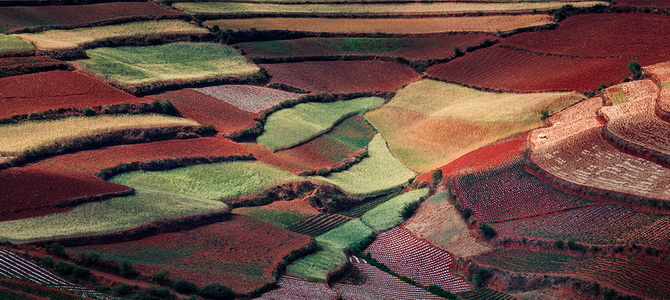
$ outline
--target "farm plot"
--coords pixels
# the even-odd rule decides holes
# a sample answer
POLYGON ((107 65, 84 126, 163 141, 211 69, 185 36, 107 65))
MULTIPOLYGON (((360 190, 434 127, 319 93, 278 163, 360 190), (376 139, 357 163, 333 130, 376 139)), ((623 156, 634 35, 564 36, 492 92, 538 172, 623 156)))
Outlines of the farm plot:
POLYGON ((0 119, 16 115, 26 114, 69 107, 80 108, 126 103, 137 103, 145 101, 117 90, 107 84, 92 77, 77 72, 63 71, 50 71, 4 78, 0 78, 0 89, 2 93, 0 97, 0 104, 3 108, 0 112, 0 119), (31 89, 25 89, 28 85, 31 89))
POLYGON ((279 90, 262 87, 246 85, 221 85, 194 89, 197 91, 225 102, 243 110, 253 113, 258 113, 284 101, 299 98, 303 95, 279 90))
POLYGON ((615 6, 626 6, 645 7, 668 8, 670 8, 670 4, 666 1, 662 0, 620 0, 615 3, 615 6))
POLYGON ((463 205, 471 209, 476 218, 482 222, 493 223, 544 215, 595 204, 594 202, 583 198, 564 193, 554 188, 549 184, 526 172, 521 157, 517 156, 515 160, 490 170, 461 176, 454 180, 454 187, 463 205))
POLYGON ((313 61, 309 62, 283 63, 262 65, 272 77, 271 82, 280 83, 316 92, 327 93, 338 93, 384 91, 392 91, 419 78, 418 74, 408 66, 385 61, 313 61))
POLYGON ((285 299, 296 300, 327 299, 333 300, 338 299, 337 293, 329 288, 326 284, 310 282, 293 276, 281 275, 277 282, 278 288, 262 294, 258 299, 265 300, 285 299))
POLYGON ((472 290, 472 286, 462 277, 454 273, 454 255, 433 246, 428 242, 420 240, 415 237, 407 230, 403 228, 397 227, 386 232, 379 234, 376 240, 365 251, 371 254, 375 259, 389 267, 391 270, 401 276, 411 278, 424 286, 437 285, 450 292, 457 293, 472 290))
POLYGON ((651 299, 662 299, 670 296, 670 289, 659 281, 668 276, 668 266, 664 263, 628 258, 601 257, 597 258, 586 258, 557 254, 517 250, 507 250, 499 252, 475 257, 472 260, 482 264, 515 272, 541 274, 551 274, 574 277, 590 281, 596 281, 604 285, 619 291, 632 294, 651 299))
POLYGON ((195 122, 184 118, 171 117, 162 115, 101 115, 103 116, 85 117, 75 117, 63 119, 47 121, 30 121, 18 124, 0 125, 0 153, 5 154, 15 154, 41 146, 56 141, 110 131, 134 128, 156 128, 174 126, 188 126, 199 125, 195 122))
POLYGON ((298 179, 298 177, 284 171, 279 170, 256 161, 233 161, 229 162, 192 166, 163 171, 139 171, 127 173, 116 176, 109 181, 116 183, 130 186, 140 189, 148 189, 192 196, 215 201, 220 201, 254 194, 276 185, 298 179))
POLYGON ((592 118, 597 115, 598 110, 603 107, 603 101, 602 97, 594 97, 582 101, 563 110, 553 115, 546 119, 547 122, 552 125, 575 122, 581 119, 588 118, 592 118))
POLYGON ((459 32, 481 32, 494 33, 498 31, 508 31, 521 28, 540 26, 553 23, 553 19, 549 15, 532 14, 528 15, 460 17, 410 18, 362 18, 358 19, 344 18, 261 18, 212 20, 204 22, 206 26, 211 27, 217 25, 223 30, 229 30, 240 31, 255 28, 259 30, 286 30, 319 33, 323 32, 332 33, 352 33, 373 34, 377 33, 396 34, 413 34, 459 32))
POLYGON ((246 76, 255 74, 259 71, 258 67, 250 63, 246 59, 233 49, 227 46, 210 43, 172 43, 157 46, 100 48, 86 50, 87 55, 92 59, 78 60, 78 65, 97 76, 109 81, 124 85, 136 85, 161 82, 169 82, 181 80, 195 80, 222 77, 246 76))
POLYGON ((71 283, 56 275, 44 268, 12 252, 5 250, 0 250, 0 276, 16 279, 25 280, 27 281, 19 281, 8 279, 0 279, 0 288, 6 288, 17 291, 22 291, 39 296, 64 297, 59 299, 82 299, 82 297, 62 291, 63 290, 83 294, 88 296, 99 295, 99 293, 84 287, 71 283), (28 282, 39 284, 37 286, 28 282))
POLYGON ((369 211, 381 204, 386 202, 402 193, 400 192, 391 193, 381 196, 375 198, 353 208, 353 209, 339 213, 342 215, 353 218, 359 218, 369 211))
POLYGON ((153 18, 161 16, 173 16, 180 15, 180 13, 172 10, 166 9, 156 4, 148 2, 134 2, 130 3, 120 2, 115 2, 111 3, 107 3, 84 5, 40 6, 4 7, 0 13, 0 32, 27 27, 47 27, 56 26, 77 27, 89 24, 115 19, 125 19, 142 17, 149 18, 153 18))
MULTIPOLYGON (((464 57, 442 64, 435 65, 427 70, 428 75, 452 82, 457 82, 474 86, 516 91, 574 90, 581 91, 593 90, 603 83, 615 83, 620 82, 621 78, 631 74, 626 68, 631 58, 576 58, 561 56, 553 56, 532 53, 525 51, 497 45, 468 54, 464 57)), ((643 64, 650 64, 668 60, 667 56, 650 56, 637 58, 643 64)))
POLYGON ((595 118, 591 118, 569 124, 555 125, 549 128, 535 130, 529 139, 531 146, 530 151, 530 161, 549 175, 550 179, 562 183, 569 183, 571 189, 578 187, 584 187, 598 191, 607 191, 608 195, 617 197, 625 201, 634 201, 635 197, 656 199, 664 201, 670 199, 667 192, 670 185, 670 179, 667 175, 668 169, 655 163, 620 151, 608 142, 602 135, 603 126, 595 118), (627 199, 632 195, 634 199, 627 199))
POLYGON ((347 170, 333 173, 326 177, 318 176, 306 177, 338 186, 351 195, 365 197, 369 197, 386 193, 399 187, 415 176, 415 173, 397 160, 391 153, 386 145, 386 140, 378 133, 371 141, 368 147, 369 156, 347 170))
MULTIPOLYGON (((286 229, 286 228, 295 223, 311 217, 313 214, 309 213, 305 213, 290 209, 282 209, 274 207, 271 205, 279 202, 273 202, 272 204, 258 207, 243 207, 237 208, 232 211, 233 213, 246 216, 258 220, 266 222, 280 228, 286 229)), ((292 202, 300 201, 305 202, 300 199, 294 200, 292 202)), ((306 202, 305 205, 309 205, 306 202)))
POLYGON ((48 30, 35 33, 27 33, 15 34, 14 36, 20 38, 25 41, 34 44, 37 48, 47 50, 54 50, 69 49, 102 40, 113 38, 123 38, 155 36, 172 35, 205 34, 210 32, 206 29, 181 20, 151 20, 113 25, 79 28, 62 30, 58 29, 48 30))
POLYGON ((66 300, 87 299, 82 296, 69 292, 29 282, 11 279, 0 279, 0 298, 10 300, 14 299, 18 300, 27 299, 47 299, 66 300))
POLYGON ((257 142, 274 151, 288 148, 305 142, 328 131, 336 124, 352 115, 361 114, 379 107, 385 103, 384 98, 374 97, 365 97, 342 101, 323 103, 302 103, 292 107, 280 110, 270 115, 265 122, 263 133, 257 138, 257 142))
POLYGON ((35 49, 31 44, 25 42, 18 38, 8 35, 0 34, 0 56, 10 56, 13 54, 25 53, 27 52, 29 53, 35 49))
POLYGON ((551 215, 505 222, 494 224, 496 230, 514 235, 556 240, 563 240, 572 239, 579 242, 594 244, 628 244, 632 243, 659 248, 670 248, 670 238, 665 234, 670 226, 670 217, 663 215, 657 215, 639 212, 618 204, 593 205, 592 206, 566 211, 551 215))
POLYGON ((302 171, 315 170, 332 167, 343 160, 363 151, 375 134, 374 130, 364 121, 360 115, 356 115, 348 118, 335 125, 330 131, 294 147, 284 150, 273 152, 262 146, 253 147, 251 143, 250 147, 258 160, 285 170, 297 173, 302 171))
POLYGON ((0 180, 3 184, 0 187, 0 221, 6 221, 40 216, 71 209, 71 207, 56 207, 60 202, 77 198, 94 197, 103 199, 112 197, 119 193, 127 192, 129 188, 121 185, 104 182, 96 178, 90 178, 83 176, 74 176, 39 170, 32 170, 21 168, 11 168, 0 171, 0 180), (78 187, 73 190, 73 186, 78 187))
POLYGON ((603 1, 586 1, 582 2, 544 2, 510 3, 437 3, 369 4, 361 3, 353 5, 346 5, 322 3, 318 4, 300 4, 248 3, 216 2, 186 2, 176 3, 172 6, 191 14, 223 14, 227 15, 244 14, 280 14, 329 15, 426 15, 436 15, 487 12, 522 12, 545 11, 560 8, 566 4, 570 4, 576 7, 589 7, 597 5, 606 5, 610 3, 603 1))
POLYGON ((93 251, 100 253, 104 257, 127 260, 136 265, 140 273, 150 275, 162 270, 170 271, 172 279, 185 278, 199 285, 215 282, 231 288, 237 293, 247 293, 275 280, 277 266, 283 262, 284 258, 293 252, 309 245, 310 237, 289 232, 261 221, 238 215, 232 215, 228 220, 194 229, 157 235, 134 241, 96 246, 87 246, 68 249, 77 253, 93 251))
POLYGON ((213 125, 218 131, 223 133, 236 131, 253 126, 255 123, 255 114, 240 109, 230 104, 192 89, 182 89, 175 91, 171 91, 147 97, 148 99, 157 100, 168 100, 172 102, 180 113, 186 117, 202 124, 206 124, 213 125))
POLYGON ((0 57, 0 78, 5 77, 32 73, 44 71, 57 70, 64 70, 72 67, 67 63, 43 56, 20 56, 18 57, 0 57))
POLYGON ((620 146, 644 157, 649 157, 661 162, 670 163, 670 128, 667 122, 659 118, 655 112, 658 89, 655 83, 649 80, 627 83, 621 86, 622 92, 632 102, 612 107, 602 107, 601 112, 606 121, 605 131, 610 139, 620 146))
POLYGON ((235 44, 234 47, 242 50, 245 55, 257 59, 277 59, 293 57, 354 56, 402 57, 413 60, 423 60, 453 57, 454 53, 453 49, 457 47, 463 50, 468 46, 476 46, 488 39, 494 40, 494 36, 483 34, 457 34, 443 37, 414 37, 392 38, 306 38, 287 40, 252 42, 235 44))
POLYGON ((107 233, 130 229, 145 225, 170 219, 180 218, 215 212, 228 212, 228 207, 221 202, 180 195, 173 193, 136 189, 136 195, 114 198, 100 202, 91 202, 80 205, 68 211, 42 216, 17 220, 0 222, 0 240, 16 243, 21 242, 107 233))
POLYGON ((361 285, 345 284, 337 283, 333 285, 333 289, 337 290, 344 298, 357 300, 370 299, 443 299, 443 298, 432 294, 420 288, 411 285, 377 268, 370 265, 361 259, 351 256, 350 260, 356 268, 360 270, 366 277, 365 283, 361 285))
POLYGON ((509 37, 501 42, 501 45, 516 47, 537 52, 557 54, 571 56, 600 57, 623 56, 658 55, 669 54, 670 42, 660 37, 670 35, 670 21, 662 15, 641 13, 623 13, 619 14, 585 14, 568 18, 562 22, 556 30, 540 32, 525 33, 509 37), (624 43, 616 42, 623 40, 628 41, 624 43), (617 31, 616 35, 610 34, 617 31), (636 26, 630 26, 633 22, 636 26))
POLYGON ((298 233, 313 236, 317 236, 325 233, 352 219, 339 214, 331 214, 323 213, 294 223, 288 226, 286 229, 298 233))
MULTIPOLYGON (((401 89, 391 101, 381 108, 366 114, 366 118, 382 133, 389 143, 389 148, 396 157, 414 170, 426 172, 444 165, 464 154, 502 138, 538 127, 542 125, 539 112, 543 110, 556 111, 582 99, 581 95, 573 92, 567 93, 518 94, 512 93, 490 93, 455 85, 432 80, 420 80, 401 89)), ((481 50, 467 56, 473 55, 485 50, 481 50)))
POLYGON ((317 245, 320 249, 315 253, 297 260, 287 267, 286 271, 288 275, 297 276, 310 281, 325 282, 329 273, 346 262, 347 257, 343 251, 348 248, 358 243, 364 239, 372 235, 372 231, 358 219, 354 219, 316 237, 317 245))
POLYGON ((388 230, 398 225, 404 221, 402 214, 406 206, 417 203, 428 194, 428 189, 418 189, 398 195, 370 210, 361 216, 361 221, 375 232, 378 233, 388 230))
POLYGON ((512 300, 517 299, 517 296, 512 296, 492 289, 486 288, 478 288, 478 289, 461 293, 458 294, 458 297, 465 300, 512 300))
MULTIPOLYGON (((497 141, 461 156, 448 164, 438 168, 442 173, 444 178, 458 174, 483 171, 500 165, 521 154, 526 148, 526 141, 529 134, 521 134, 509 138, 497 141)), ((432 172, 426 172, 417 177, 417 181, 432 181, 432 172)))

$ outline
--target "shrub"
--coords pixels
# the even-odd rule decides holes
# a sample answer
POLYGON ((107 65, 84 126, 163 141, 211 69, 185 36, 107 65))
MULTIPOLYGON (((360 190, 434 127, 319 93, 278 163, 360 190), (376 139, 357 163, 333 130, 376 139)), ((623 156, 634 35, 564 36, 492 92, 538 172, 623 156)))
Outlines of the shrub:
POLYGON ((545 120, 551 115, 551 112, 549 110, 543 109, 545 110, 541 110, 539 111, 540 117, 540 119, 544 121, 545 120))
POLYGON ((83 114, 85 116, 92 116, 96 115, 96 112, 90 107, 86 107, 85 109, 84 107, 83 114))
POLYGON ((493 227, 492 227, 486 223, 480 223, 479 226, 479 228, 482 233, 484 237, 484 238, 488 240, 496 237, 498 235, 497 234, 493 227))
POLYGON ((454 57, 456 58, 460 57, 464 55, 464 52, 457 47, 455 48, 454 49, 454 57))
POLYGON ((628 64, 627 68, 632 74, 632 78, 635 79, 640 79, 642 76, 642 67, 639 62, 638 62, 634 60, 628 64))
POLYGON ((480 268, 478 268, 475 273, 473 277, 473 284, 477 287, 484 287, 486 283, 486 282, 492 275, 490 271, 486 269, 480 268))
POLYGON ((125 297, 130 295, 134 293, 134 288, 128 284, 124 283, 122 283, 114 289, 114 294, 121 297, 125 297))
POLYGON ((401 213, 401 217, 405 220, 409 219, 414 213, 419 206, 420 206, 420 202, 411 202, 413 203, 408 203, 404 205, 402 210, 401 213))
POLYGON ((168 284, 170 280, 169 281, 170 272, 166 270, 162 270, 158 272, 153 274, 152 276, 152 280, 157 283, 163 285, 168 284))
POLYGON ((556 240, 554 243, 554 246, 559 249, 563 249, 564 247, 564 241, 560 240, 556 240))
POLYGON ((558 9, 553 12, 553 16, 556 22, 560 22, 570 15, 575 9, 575 7, 571 5, 564 5, 564 6, 559 9, 558 9))
POLYGON ((233 291, 229 288, 219 284, 214 283, 210 283, 200 288, 199 295, 206 298, 217 299, 228 299, 233 297, 234 295, 233 291))
POLYGON ((431 175, 432 183, 432 184, 435 188, 441 182, 443 178, 443 174, 442 170, 438 169, 431 175))
POLYGON ((54 262, 52 257, 48 255, 45 255, 42 260, 44 265, 48 267, 53 267, 54 262))
POLYGON ((591 292, 594 297, 598 296, 601 292, 601 287, 599 283, 598 282, 594 282, 591 288, 591 292))
POLYGON ((122 261, 121 264, 121 268, 119 274, 120 275, 124 277, 131 278, 133 278, 139 275, 139 273, 136 269, 130 262, 126 261, 122 261))
POLYGON ((195 284, 184 279, 178 279, 172 283, 172 288, 174 288, 177 292, 185 294, 190 294, 197 293, 199 289, 198 288, 195 284))
POLYGON ((446 291, 439 286, 434 284, 428 287, 427 290, 428 291, 433 294, 437 295, 444 298, 451 299, 457 299, 457 297, 455 295, 448 291, 446 291))
POLYGON ((155 108, 162 114, 173 116, 182 116, 180 112, 177 109, 171 101, 167 100, 161 100, 157 99, 152 102, 152 103, 155 108))
POLYGON ((61 244, 56 242, 49 245, 47 251, 49 253, 51 253, 59 257, 68 258, 68 256, 66 252, 65 251, 65 247, 61 244))

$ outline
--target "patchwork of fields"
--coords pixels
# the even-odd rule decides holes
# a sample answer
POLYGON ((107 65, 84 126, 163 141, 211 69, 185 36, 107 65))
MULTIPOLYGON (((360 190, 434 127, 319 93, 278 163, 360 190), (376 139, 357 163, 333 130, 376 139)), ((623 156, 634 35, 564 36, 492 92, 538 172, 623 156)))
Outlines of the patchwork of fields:
POLYGON ((670 231, 670 68, 668 4, 653 0, 592 1, 466 0, 437 2, 298 0, 67 3, 31 0, 0 3, 0 298, 5 299, 367 299, 669 299, 670 231))

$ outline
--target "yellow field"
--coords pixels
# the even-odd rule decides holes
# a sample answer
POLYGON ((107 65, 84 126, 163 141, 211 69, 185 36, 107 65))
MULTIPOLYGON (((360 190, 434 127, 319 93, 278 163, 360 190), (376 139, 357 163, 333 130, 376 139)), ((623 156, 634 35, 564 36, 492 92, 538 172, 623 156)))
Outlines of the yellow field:
POLYGON ((591 7, 597 5, 608 5, 608 2, 600 1, 588 1, 584 2, 540 2, 518 3, 416 3, 394 4, 352 4, 348 5, 336 4, 302 4, 298 5, 292 4, 250 3, 220 2, 191 2, 175 3, 173 6, 186 12, 194 14, 266 13, 303 13, 326 14, 443 14, 487 12, 525 12, 554 10, 568 4, 578 7, 591 7))
POLYGON ((50 50, 74 48, 83 44, 100 40, 117 37, 129 37, 146 36, 166 34, 193 34, 208 33, 207 29, 199 27, 193 24, 180 20, 160 20, 156 21, 145 21, 128 23, 116 25, 101 26, 63 30, 51 30, 35 33, 27 33, 12 35, 34 44, 40 49, 50 50))
POLYGON ((349 33, 371 33, 412 34, 450 32, 488 32, 507 31, 519 28, 538 26, 553 23, 553 18, 548 15, 528 15, 465 17, 398 18, 384 18, 380 19, 372 18, 263 18, 237 19, 225 19, 208 21, 204 23, 207 27, 217 25, 223 30, 249 30, 253 28, 260 30, 286 30, 310 32, 349 33))
POLYGON ((423 172, 432 170, 443 165, 464 154, 504 137, 529 130, 541 126, 540 110, 557 111, 583 99, 582 95, 573 92, 561 93, 516 94, 512 93, 488 93, 456 85, 430 80, 422 80, 409 85, 399 91, 391 101, 380 109, 367 113, 366 118, 382 133, 395 157, 414 170, 423 172))
POLYGON ((104 116, 86 117, 78 117, 49 121, 34 121, 17 124, 5 125, 0 125, 0 154, 14 154, 52 142, 60 140, 84 136, 109 131, 133 128, 152 128, 183 125, 198 125, 198 123, 189 119, 165 116, 161 115, 117 115, 113 116, 105 115, 104 116))

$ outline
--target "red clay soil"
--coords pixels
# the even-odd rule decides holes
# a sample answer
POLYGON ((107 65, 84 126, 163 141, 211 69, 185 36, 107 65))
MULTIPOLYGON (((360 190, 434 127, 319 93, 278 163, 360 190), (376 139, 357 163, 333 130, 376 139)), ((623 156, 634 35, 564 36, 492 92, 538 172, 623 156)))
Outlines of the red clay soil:
POLYGON ((21 168, 10 168, 0 172, 0 217, 0 221, 4 221, 39 216, 67 210, 71 208, 57 208, 53 206, 58 202, 80 197, 95 196, 112 193, 126 192, 129 188, 121 185, 105 182, 94 177, 76 176, 69 176, 62 174, 36 170, 29 170, 21 168))
MULTIPOLYGON (((498 141, 468 153, 462 156, 448 164, 439 168, 443 173, 444 178, 455 175, 462 172, 479 172, 497 166, 513 157, 525 151, 528 134, 526 133, 498 141)), ((433 171, 419 175, 417 181, 430 181, 433 171)))
MULTIPOLYGON (((476 51, 449 62, 433 66, 427 70, 428 75, 447 81, 461 83, 478 87, 486 87, 508 91, 531 91, 568 90, 587 91, 596 89, 601 83, 618 83, 626 76, 630 76, 627 66, 631 58, 575 58, 535 54, 513 49, 497 46, 476 51)), ((634 58, 643 65, 653 64, 667 60, 670 56, 652 56, 634 58)))
POLYGON ((161 100, 170 100, 183 115, 202 124, 212 125, 221 133, 234 132, 246 128, 254 126, 256 114, 242 110, 226 102, 204 94, 192 89, 182 89, 184 90, 172 91, 156 95, 149 96, 148 99, 152 100, 156 99, 161 100))
POLYGON ((53 70, 62 70, 70 68, 70 65, 65 62, 42 56, 19 56, 15 57, 10 57, 0 58, 0 77, 5 77, 23 74, 36 73, 34 72, 53 70))
POLYGON ((305 38, 289 40, 262 42, 241 43, 235 45, 247 56, 261 58, 273 58, 346 55, 370 55, 386 57, 402 57, 413 60, 435 59, 453 57, 456 46, 464 51, 468 45, 476 46, 488 39, 495 40, 494 36, 483 34, 456 34, 443 37, 412 37, 377 39, 378 43, 373 43, 369 46, 347 43, 347 41, 355 41, 349 38, 305 38))
POLYGON ((286 256, 295 250, 306 246, 311 242, 309 237, 284 230, 264 222, 243 216, 233 214, 228 220, 191 230, 157 235, 135 241, 105 245, 70 248, 74 252, 97 251, 102 255, 127 260, 135 264, 140 273, 150 275, 162 270, 170 271, 172 279, 184 278, 201 286, 211 282, 219 283, 232 288, 237 293, 246 293, 275 280, 273 272, 286 256))
MULTIPOLYGON (((657 55, 670 53, 670 25, 670 17, 658 14, 636 13, 625 13, 621 14, 587 14, 568 18, 560 23, 558 29, 549 31, 540 31, 515 35, 503 40, 500 44, 545 53, 560 54, 572 56, 618 56, 657 55)), ((666 7, 670 7, 670 1, 662 1, 666 3, 666 7)))
POLYGON ((0 32, 25 27, 52 25, 80 25, 113 19, 142 16, 150 17, 154 17, 166 15, 177 15, 182 14, 176 11, 165 9, 158 5, 151 2, 113 2, 111 3, 106 3, 86 5, 40 6, 4 7, 0 10, 0 32))
POLYGON ((28 165, 23 169, 41 170, 71 175, 86 176, 97 179, 93 174, 102 169, 125 163, 169 158, 203 156, 223 156, 248 153, 249 151, 242 145, 223 138, 206 137, 194 139, 161 141, 148 143, 114 146, 98 149, 78 152, 51 157, 28 165))
POLYGON ((51 71, 5 78, 0 78, 0 119, 14 115, 45 111, 52 109, 73 107, 78 108, 125 103, 139 103, 147 100, 138 98, 115 89, 107 84, 92 77, 77 72, 65 71, 51 71))
POLYGON ((617 0, 615 5, 613 6, 624 6, 645 7, 666 8, 670 8, 670 3, 666 0, 617 0))
MULTIPOLYGON (((60 299, 64 300, 75 299, 88 299, 73 293, 42 285, 30 282, 5 278, 0 280, 0 290, 9 290, 27 298, 24 299, 60 299)), ((19 300, 24 298, 15 298, 19 300)))
POLYGON ((271 82, 286 84, 315 92, 328 93, 337 93, 383 91, 393 91, 404 85, 417 80, 421 77, 409 66, 383 61, 314 61, 310 62, 284 63, 262 65, 272 77, 271 82))

